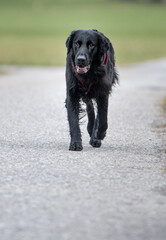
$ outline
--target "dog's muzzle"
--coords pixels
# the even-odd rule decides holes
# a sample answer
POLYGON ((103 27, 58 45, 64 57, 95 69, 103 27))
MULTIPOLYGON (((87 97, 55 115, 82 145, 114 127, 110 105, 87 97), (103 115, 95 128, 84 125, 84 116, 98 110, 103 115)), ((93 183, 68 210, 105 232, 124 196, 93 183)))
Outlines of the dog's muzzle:
POLYGON ((77 73, 82 74, 83 74, 87 73, 90 68, 90 65, 84 67, 76 66, 76 69, 77 73))
POLYGON ((84 55, 78 55, 78 57, 76 59, 76 69, 77 73, 82 74, 83 74, 87 73, 90 68, 90 64, 86 63, 88 62, 86 56, 84 55))

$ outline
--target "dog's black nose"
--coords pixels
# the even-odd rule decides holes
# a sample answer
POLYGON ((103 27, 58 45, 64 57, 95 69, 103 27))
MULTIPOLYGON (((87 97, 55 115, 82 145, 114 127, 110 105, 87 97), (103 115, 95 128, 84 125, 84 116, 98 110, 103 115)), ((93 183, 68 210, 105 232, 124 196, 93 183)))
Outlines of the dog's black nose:
POLYGON ((86 59, 85 55, 79 55, 77 58, 78 67, 79 66, 84 67, 86 64, 86 59))

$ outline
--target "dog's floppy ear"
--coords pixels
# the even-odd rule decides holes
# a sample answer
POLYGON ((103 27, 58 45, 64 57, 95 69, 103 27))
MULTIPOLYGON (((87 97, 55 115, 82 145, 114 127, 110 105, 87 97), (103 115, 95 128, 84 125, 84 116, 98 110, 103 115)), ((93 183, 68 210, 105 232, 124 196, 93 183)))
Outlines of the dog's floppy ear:
POLYGON ((98 59, 101 61, 102 60, 105 53, 109 50, 110 54, 111 62, 113 63, 113 67, 115 65, 114 52, 113 46, 112 45, 110 41, 107 37, 103 36, 105 35, 99 32, 97 32, 98 34, 98 59))
POLYGON ((70 50, 72 47, 73 38, 74 38, 76 31, 72 31, 69 37, 67 38, 66 43, 67 51, 67 55, 70 51, 70 50))
POLYGON ((110 42, 108 38, 105 37, 102 33, 98 32, 97 31, 98 35, 98 56, 100 60, 107 51, 108 51, 110 42))

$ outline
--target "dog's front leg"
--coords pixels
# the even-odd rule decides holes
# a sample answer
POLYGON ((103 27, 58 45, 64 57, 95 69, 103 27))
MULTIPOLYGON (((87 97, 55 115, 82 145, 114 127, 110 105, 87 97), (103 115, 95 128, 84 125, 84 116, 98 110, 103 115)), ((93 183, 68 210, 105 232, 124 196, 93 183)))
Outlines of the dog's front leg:
POLYGON ((68 117, 70 132, 71 140, 69 148, 69 150, 76 151, 80 151, 84 148, 82 147, 81 132, 79 126, 79 99, 77 99, 73 96, 68 96, 67 101, 67 109, 68 117))
POLYGON ((97 99, 98 113, 98 121, 99 119, 97 134, 97 138, 103 140, 106 134, 106 131, 108 127, 107 121, 108 107, 108 95, 106 96, 100 97, 97 99))

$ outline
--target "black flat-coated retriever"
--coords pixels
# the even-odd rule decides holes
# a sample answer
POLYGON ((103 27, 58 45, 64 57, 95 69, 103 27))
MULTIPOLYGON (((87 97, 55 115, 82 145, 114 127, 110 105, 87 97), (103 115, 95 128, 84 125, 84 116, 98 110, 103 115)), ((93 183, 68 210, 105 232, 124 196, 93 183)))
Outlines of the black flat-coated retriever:
POLYGON ((90 144, 94 147, 101 147, 101 140, 103 140, 106 135, 107 126, 108 97, 113 85, 119 80, 115 68, 114 49, 108 38, 96 30, 76 30, 78 31, 73 31, 66 41, 67 53, 66 78, 67 93, 66 102, 70 132, 71 140, 69 150, 80 151, 83 149, 80 129, 79 124, 80 100, 86 103, 86 107, 88 118, 88 122, 87 129, 90 136, 90 144), (92 99, 96 100, 97 106, 97 113, 96 119, 92 99))

